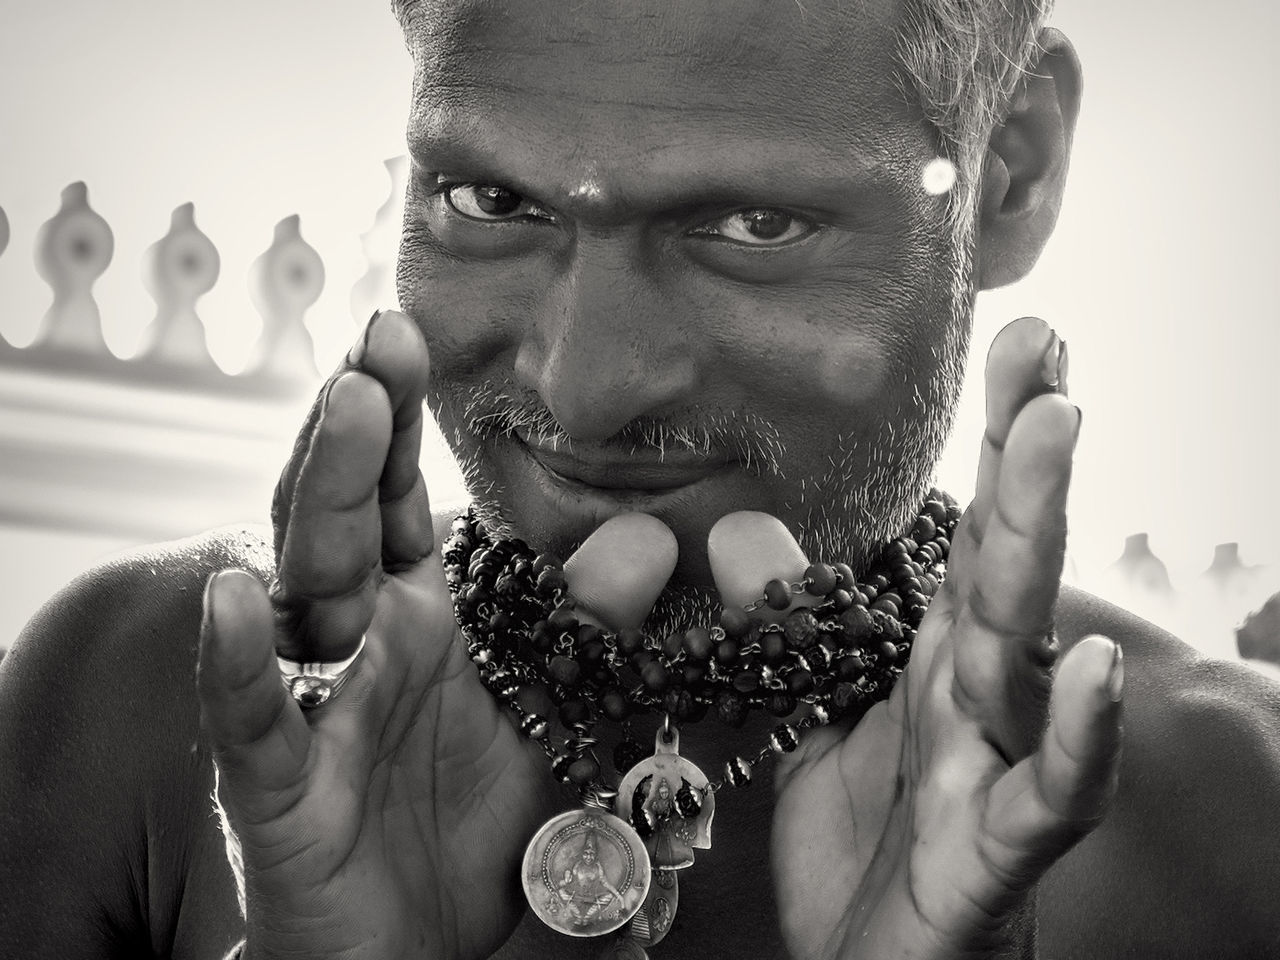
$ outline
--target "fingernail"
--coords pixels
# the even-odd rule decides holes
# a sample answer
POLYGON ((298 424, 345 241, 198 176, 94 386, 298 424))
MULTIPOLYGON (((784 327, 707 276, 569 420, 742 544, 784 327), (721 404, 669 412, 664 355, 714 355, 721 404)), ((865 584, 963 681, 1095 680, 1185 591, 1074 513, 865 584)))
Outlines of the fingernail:
POLYGON ((1061 342, 1059 357, 1057 377, 1057 388, 1058 392, 1064 395, 1068 395, 1068 378, 1069 366, 1068 345, 1064 338, 1061 342))
POLYGON ((1054 330, 1050 330, 1051 339, 1042 357, 1041 376, 1044 383, 1050 387, 1057 388, 1059 383, 1060 351, 1063 343, 1054 330))
POLYGON ((350 350, 347 356, 347 363, 351 366, 358 366, 364 356, 372 327, 385 310, 380 308, 374 311, 366 325, 360 338, 350 350))
POLYGON ((323 419, 330 401, 331 395, 336 384, 345 374, 332 377, 325 386, 320 406, 320 418, 323 419))
POLYGON ((1107 680, 1109 697, 1113 703, 1121 700, 1124 678, 1124 669, 1122 649, 1119 644, 1115 642, 1113 657, 1107 680))

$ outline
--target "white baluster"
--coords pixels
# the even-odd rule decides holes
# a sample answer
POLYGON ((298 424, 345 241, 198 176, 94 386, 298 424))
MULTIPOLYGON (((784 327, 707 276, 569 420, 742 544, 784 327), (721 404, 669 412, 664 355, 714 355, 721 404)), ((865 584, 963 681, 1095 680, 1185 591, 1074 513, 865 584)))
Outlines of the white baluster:
POLYGON ((167 235, 147 249, 144 261, 144 282, 157 304, 157 314, 145 333, 141 355, 153 360, 187 366, 210 367, 215 366, 208 352, 204 327, 195 309, 196 301, 214 286, 220 271, 220 257, 214 244, 194 223, 194 205, 187 202, 173 211, 170 228, 167 235))
POLYGON ((86 184, 77 181, 63 190, 60 211, 42 226, 37 237, 36 262, 39 273, 53 289, 54 299, 41 324, 35 343, 75 351, 105 355, 109 353, 102 335, 100 314, 92 293, 92 285, 106 269, 112 258, 114 243, 112 232, 106 221, 88 206, 86 184))

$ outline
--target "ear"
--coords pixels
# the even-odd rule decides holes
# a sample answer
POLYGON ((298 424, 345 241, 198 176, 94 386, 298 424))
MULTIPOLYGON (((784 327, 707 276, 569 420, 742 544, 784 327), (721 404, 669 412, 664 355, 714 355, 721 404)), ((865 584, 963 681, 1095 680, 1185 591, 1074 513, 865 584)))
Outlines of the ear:
POLYGON ((1027 274, 1037 260, 1056 224, 1066 180, 1070 150, 1082 92, 1081 65, 1069 40, 1057 30, 1045 29, 1039 37, 1042 52, 1029 68, 1013 96, 1005 120, 992 131, 985 156, 979 204, 978 251, 978 289, 990 289, 1013 283, 1027 274))

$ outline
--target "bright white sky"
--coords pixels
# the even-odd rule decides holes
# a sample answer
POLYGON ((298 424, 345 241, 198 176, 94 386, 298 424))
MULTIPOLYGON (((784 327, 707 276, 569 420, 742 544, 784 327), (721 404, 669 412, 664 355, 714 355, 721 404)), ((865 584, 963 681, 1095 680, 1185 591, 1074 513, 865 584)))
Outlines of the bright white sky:
MULTIPOLYGON (((1280 8, 1266 0, 1061 0, 1055 22, 1073 38, 1086 68, 1086 95, 1067 202, 1056 237, 1032 279, 983 301, 974 340, 973 383, 943 481, 963 498, 968 493, 981 426, 980 371, 987 343, 1003 322, 1028 312, 1047 317, 1071 343, 1073 398, 1086 410, 1073 497, 1073 553, 1082 575, 1100 569, 1118 555, 1124 534, 1144 529, 1179 581, 1207 566, 1215 543, 1236 539, 1247 562, 1280 565, 1280 538, 1274 533, 1277 420, 1275 365, 1280 353, 1276 265, 1280 263, 1277 78, 1274 50, 1280 8)), ((387 3, 326 0, 117 0, 113 2, 4 0, 0 23, 0 200, 12 223, 12 240, 0 260, 0 332, 19 345, 30 341, 50 299, 31 266, 35 232, 57 209, 60 189, 79 178, 115 232, 115 261, 96 289, 110 346, 131 355, 155 309, 140 283, 141 254, 166 231, 173 207, 193 200, 197 222, 221 249, 222 280, 200 304, 216 359, 237 369, 259 328, 242 280, 280 217, 300 213, 303 236, 321 251, 328 274, 327 290, 308 317, 324 369, 356 334, 347 298, 365 266, 358 240, 389 191, 381 160, 402 152, 410 67, 387 3)))

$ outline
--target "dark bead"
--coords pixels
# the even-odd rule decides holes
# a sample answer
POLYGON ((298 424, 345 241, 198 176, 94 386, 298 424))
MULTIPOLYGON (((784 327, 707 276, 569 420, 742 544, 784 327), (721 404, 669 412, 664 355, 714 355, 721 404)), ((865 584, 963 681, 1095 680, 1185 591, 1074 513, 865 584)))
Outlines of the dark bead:
POLYGON ((744 724, 747 716, 747 700, 733 690, 723 690, 716 696, 715 707, 719 719, 729 726, 737 728, 744 724))
POLYGON ((677 720, 682 722, 687 720, 694 703, 693 698, 688 690, 678 688, 674 688, 667 691, 663 699, 663 707, 666 712, 677 720))
POLYGON ((731 666, 738 660, 739 654, 739 647, 738 642, 730 638, 726 638, 716 646, 715 655, 716 662, 722 666, 731 666))
POLYGON ((490 616, 488 625, 491 632, 497 636, 501 636, 511 630, 513 625, 512 617, 504 611, 499 610, 490 616))
POLYGON ((898 659, 898 650, 896 644, 888 640, 879 643, 876 648, 877 653, 886 663, 892 663, 898 659))
POLYGON ((701 721, 705 716, 709 709, 709 704, 707 700, 700 696, 694 696, 690 708, 687 720, 688 723, 696 723, 701 721))
POLYGON ((832 706, 838 711, 842 713, 848 710, 859 698, 858 688, 852 682, 842 682, 837 684, 832 695, 832 706))
POLYGON ((900 586, 909 578, 914 578, 916 571, 909 561, 895 565, 890 571, 890 579, 895 585, 900 586))
POLYGON ((551 771, 554 777, 560 782, 568 782, 569 778, 569 768, 573 760, 569 757, 563 754, 557 754, 553 760, 551 766, 551 771))
POLYGON ((567 585, 562 571, 554 568, 546 568, 537 577, 535 588, 539 595, 546 597, 550 597, 567 585))
POLYGON ((852 590, 856 584, 856 578, 850 566, 845 563, 836 563, 833 566, 838 578, 838 586, 847 590, 852 590))
POLYGON ((543 570, 552 568, 557 569, 561 568, 562 564, 558 557, 550 553, 542 553, 537 556, 533 562, 533 574, 540 575, 543 570))
POLYGON ((938 578, 931 573, 927 572, 920 578, 921 584, 921 592, 930 597, 936 595, 939 585, 938 578))
POLYGON ((576 639, 579 647, 586 645, 594 641, 599 641, 602 635, 600 628, 592 624, 581 624, 578 629, 576 639))
POLYGON ((618 632, 617 641, 618 649, 625 655, 630 655, 642 649, 644 645, 644 637, 642 632, 635 628, 628 628, 618 632))
POLYGON ((631 707, 624 693, 616 687, 605 691, 602 695, 600 701, 600 708, 605 717, 612 722, 619 723, 626 719, 631 714, 631 707))
POLYGON ((656 653, 647 649, 639 649, 629 657, 629 661, 633 669, 638 674, 642 673, 645 668, 657 660, 656 653))
POLYGON ((552 680, 565 686, 572 687, 578 684, 582 677, 582 671, 580 666, 575 660, 563 655, 553 657, 548 667, 548 674, 552 680))
POLYGON ((840 680, 853 681, 866 669, 866 665, 860 656, 855 654, 841 658, 837 663, 837 676, 840 680))
POLYGON ((759 688, 760 680, 759 676, 751 670, 741 670, 733 677, 733 686, 739 692, 745 694, 749 694, 755 691, 759 688))
POLYGON ((588 756, 583 756, 573 760, 568 769, 568 779, 577 786, 586 786, 599 775, 599 765, 594 759, 588 756))
POLYGON ((579 723, 586 723, 590 718, 591 714, 589 706, 584 700, 575 698, 565 701, 560 707, 558 712, 561 722, 567 726, 579 723))
POLYGON ((931 540, 936 534, 936 522, 928 515, 922 513, 916 520, 910 533, 911 537, 919 543, 921 543, 931 540))
POLYGON ((764 593, 767 605, 772 609, 780 611, 785 610, 791 605, 792 599, 789 585, 785 582, 776 578, 767 582, 764 589, 764 593))
POLYGON ((673 659, 683 650, 683 642, 684 636, 683 632, 674 632, 669 634, 664 638, 661 648, 663 654, 668 660, 673 659))
POLYGON ((777 631, 771 631, 763 634, 761 638, 761 644, 762 648, 761 657, 764 662, 772 666, 776 666, 786 658, 786 643, 783 634, 777 631))
POLYGON ((927 613, 928 608, 927 604, 912 604, 904 611, 904 615, 909 622, 916 624, 921 623, 925 614, 927 613))
POLYGON ((854 597, 849 591, 838 588, 830 594, 829 600, 832 606, 832 611, 836 614, 840 614, 854 605, 854 597))
POLYGON ((935 526, 940 526, 948 521, 946 504, 936 499, 929 499, 923 505, 922 510, 922 514, 927 516, 934 522, 935 526))
POLYGON ((450 527, 451 534, 454 538, 467 539, 469 544, 469 535, 472 529, 470 521, 465 517, 459 516, 452 521, 450 527))
POLYGON ((785 680, 788 692, 797 698, 802 697, 812 692, 814 688, 813 675, 806 669, 794 669, 787 674, 785 680))
POLYGON ((866 584, 874 593, 877 596, 889 588, 889 580, 883 575, 878 574, 871 577, 866 584))
POLYGON ((745 636, 750 629, 751 623, 751 617, 741 608, 732 607, 723 609, 721 613, 720 625, 728 636, 738 638, 745 636))
POLYGON ((814 563, 807 568, 804 575, 806 582, 806 592, 814 596, 825 597, 837 587, 837 575, 835 569, 830 565, 823 563, 814 563))
POLYGON ((576 637, 579 624, 572 607, 562 603, 554 609, 547 618, 548 624, 556 634, 567 632, 576 637))
POLYGON ((939 560, 945 560, 949 555, 950 542, 947 537, 939 536, 934 539, 935 548, 939 550, 939 560))
POLYGON ((712 656, 713 644, 709 631, 701 627, 694 627, 685 631, 682 640, 682 645, 684 650, 690 658, 699 661, 706 661, 712 656))
POLYGON ((851 640, 857 641, 871 636, 874 631, 874 622, 872 616, 866 607, 854 606, 839 616, 839 622, 845 635, 851 640))
POLYGON ((783 624, 783 633, 788 647, 796 651, 809 645, 817 637, 818 631, 817 620, 809 609, 797 609, 788 614, 783 624))
POLYGON ((870 609, 876 611, 892 616, 897 616, 900 611, 899 604, 895 597, 891 594, 883 594, 872 603, 870 609))
POLYGON ((530 638, 534 648, 537 652, 544 655, 552 650, 556 638, 549 625, 544 621, 538 621, 531 631, 530 638))
POLYGON ((700 690, 705 683, 707 668, 705 664, 700 662, 687 661, 680 666, 681 678, 683 685, 693 691, 700 690))
POLYGON ((577 656, 580 662, 585 666, 593 667, 602 661, 605 653, 605 645, 601 639, 592 639, 580 647, 577 656))
POLYGON ((641 761, 647 758, 651 753, 635 740, 628 738, 620 742, 615 748, 613 756, 615 768, 619 774, 624 774, 641 761))
POLYGON ((766 702, 766 707, 771 714, 778 717, 784 717, 793 713, 797 705, 796 698, 788 692, 781 690, 771 692, 766 702))
POLYGON ((661 694, 665 692, 669 683, 669 675, 666 667, 656 661, 650 661, 640 671, 642 681, 647 689, 654 694, 661 694))
POLYGON ((956 523, 962 518, 963 510, 958 503, 951 503, 946 505, 946 524, 952 524, 956 523))
POLYGON ((894 616, 875 611, 873 615, 876 631, 881 639, 887 639, 895 643, 902 640, 902 626, 900 621, 894 616))

